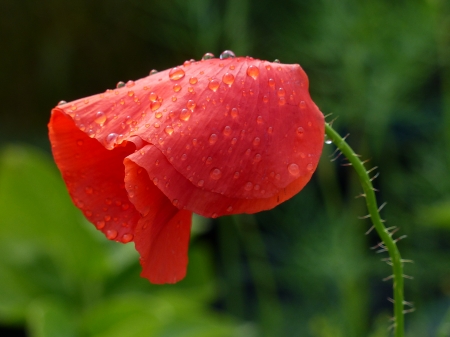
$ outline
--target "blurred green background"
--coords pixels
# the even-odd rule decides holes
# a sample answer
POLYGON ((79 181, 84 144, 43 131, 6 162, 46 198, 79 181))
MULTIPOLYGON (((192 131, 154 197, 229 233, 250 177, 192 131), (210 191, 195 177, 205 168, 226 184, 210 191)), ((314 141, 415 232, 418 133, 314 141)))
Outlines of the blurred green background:
POLYGON ((326 144, 322 160, 312 182, 297 196, 273 210, 256 215, 215 219, 195 218, 188 277, 177 285, 154 286, 139 277, 138 257, 132 246, 108 242, 72 205, 50 154, 46 126, 51 110, 60 100, 69 101, 113 88, 118 81, 145 77, 151 69, 166 69, 192 58, 199 59, 208 51, 218 55, 225 49, 258 58, 300 64, 309 75, 313 99, 323 112, 340 118, 333 124, 357 151, 379 168, 380 176, 375 182, 380 202, 389 202, 382 212, 388 226, 398 226, 408 238, 399 242, 401 254, 416 263, 406 265, 405 273, 415 278, 406 280, 406 300, 414 302, 416 311, 406 316, 408 337, 450 337, 450 1, 446 0, 385 0, 371 1, 343 0, 278 1, 258 0, 203 0, 179 1, 0 0, 0 73, 2 77, 0 97, 0 336, 91 336, 246 336, 378 337, 389 336, 392 282, 381 280, 390 274, 390 267, 380 260, 386 256, 368 249, 379 241, 375 233, 364 235, 371 223, 356 218, 367 213, 362 199, 354 199, 361 191, 352 169, 329 160, 335 146, 326 144))

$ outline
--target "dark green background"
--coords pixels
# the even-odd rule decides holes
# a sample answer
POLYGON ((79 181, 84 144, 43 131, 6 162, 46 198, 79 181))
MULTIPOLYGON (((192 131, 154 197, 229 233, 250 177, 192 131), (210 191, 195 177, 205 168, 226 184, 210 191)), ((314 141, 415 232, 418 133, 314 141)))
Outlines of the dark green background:
POLYGON ((218 55, 225 49, 262 59, 279 59, 284 63, 299 63, 309 75, 312 97, 324 114, 339 117, 333 126, 343 134, 350 133, 349 144, 382 173, 375 183, 380 203, 389 202, 382 212, 388 226, 398 226, 408 238, 398 243, 402 254, 416 263, 406 265, 405 272, 415 280, 406 279, 406 300, 414 302, 416 312, 406 315, 407 337, 450 336, 450 2, 446 0, 385 0, 373 1, 339 0, 296 1, 240 0, 220 1, 206 0, 176 1, 0 0, 0 147, 0 321, 4 327, 0 336, 24 336, 23 327, 29 336, 245 336, 388 337, 392 282, 381 280, 390 274, 389 266, 379 260, 385 256, 368 249, 378 243, 376 234, 364 235, 371 223, 356 218, 366 213, 363 200, 354 198, 362 191, 352 170, 328 159, 335 146, 326 144, 323 158, 312 182, 297 196, 272 211, 250 216, 209 220, 196 218, 187 279, 176 286, 154 287, 139 277, 138 259, 131 245, 111 244, 89 226, 71 204, 50 157, 46 126, 51 109, 61 100, 69 101, 113 88, 117 82, 145 77, 151 69, 166 69, 192 58, 199 60, 206 51, 218 55))

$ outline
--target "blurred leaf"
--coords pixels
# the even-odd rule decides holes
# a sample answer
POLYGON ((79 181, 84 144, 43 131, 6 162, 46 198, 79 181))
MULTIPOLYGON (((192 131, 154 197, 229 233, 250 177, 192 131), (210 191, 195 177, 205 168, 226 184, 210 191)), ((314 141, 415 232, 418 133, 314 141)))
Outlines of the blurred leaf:
POLYGON ((450 229, 450 200, 444 200, 436 204, 425 207, 420 208, 418 212, 418 216, 421 222, 425 226, 430 226, 450 229))

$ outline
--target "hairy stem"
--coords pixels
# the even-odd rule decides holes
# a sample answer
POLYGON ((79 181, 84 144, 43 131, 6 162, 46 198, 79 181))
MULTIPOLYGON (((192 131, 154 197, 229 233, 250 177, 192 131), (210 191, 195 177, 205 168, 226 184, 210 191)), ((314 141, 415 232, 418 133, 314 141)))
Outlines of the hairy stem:
POLYGON ((348 160, 355 170, 358 175, 363 188, 370 219, 371 219, 373 226, 382 240, 383 246, 380 245, 380 249, 384 248, 388 251, 392 265, 393 273, 394 311, 394 320, 395 337, 404 337, 404 299, 403 290, 404 286, 403 277, 403 263, 395 240, 392 235, 384 225, 380 215, 374 190, 371 179, 363 163, 342 137, 332 128, 330 124, 326 123, 325 128, 326 135, 338 148, 348 160))

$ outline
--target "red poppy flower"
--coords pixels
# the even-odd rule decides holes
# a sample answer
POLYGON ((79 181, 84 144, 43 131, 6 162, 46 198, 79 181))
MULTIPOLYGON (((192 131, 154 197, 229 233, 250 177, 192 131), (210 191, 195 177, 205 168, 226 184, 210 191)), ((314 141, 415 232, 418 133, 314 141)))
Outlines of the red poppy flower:
POLYGON ((225 59, 208 59, 200 61, 187 61, 182 65, 126 84, 119 82, 118 87, 100 94, 59 105, 53 109, 49 126, 49 132, 54 158, 75 204, 94 225, 110 239, 125 243, 133 240, 141 257, 142 275, 154 283, 174 283, 185 277, 192 212, 211 217, 241 213, 253 213, 270 209, 299 192, 310 179, 318 163, 324 141, 324 118, 308 94, 308 78, 299 65, 288 65, 247 58, 230 57, 225 59))

